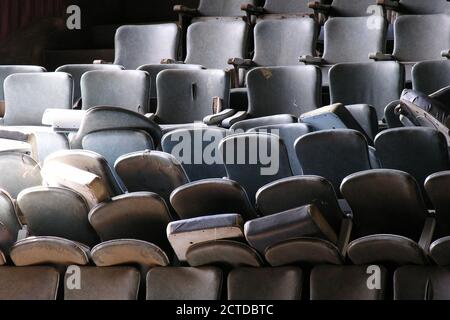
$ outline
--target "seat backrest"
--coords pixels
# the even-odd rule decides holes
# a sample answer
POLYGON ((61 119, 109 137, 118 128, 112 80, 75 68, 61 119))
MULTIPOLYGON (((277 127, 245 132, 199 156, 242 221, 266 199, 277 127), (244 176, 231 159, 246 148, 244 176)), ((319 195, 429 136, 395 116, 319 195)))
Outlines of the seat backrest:
POLYGON ((4 125, 35 126, 41 126, 43 115, 46 109, 50 108, 71 109, 73 102, 73 80, 69 74, 60 72, 56 73, 32 73, 12 74, 5 80, 4 87, 5 100, 6 110, 4 120, 4 125))
POLYGON ((30 232, 34 236, 47 236, 58 237, 78 242, 91 247, 99 243, 100 239, 90 224, 88 218, 89 209, 87 203, 81 195, 71 190, 63 188, 34 187, 34 188, 27 189, 20 193, 17 200, 17 204, 20 211, 24 216, 27 222, 30 232))
POLYGON ((287 67, 257 68, 249 72, 247 76, 247 81, 249 100, 249 112, 252 117, 261 117, 279 114, 291 114, 296 116, 316 109, 322 107, 321 92, 321 70, 314 66, 297 66, 295 67, 287 67))
POLYGON ((261 268, 257 269, 251 268, 240 268, 232 270, 228 277, 228 300, 238 300, 242 301, 247 300, 301 300, 303 281, 303 273, 299 268, 293 267, 285 267, 281 268, 261 268))
POLYGON ((39 73, 46 72, 46 69, 42 67, 38 66, 33 66, 11 65, 0 65, 0 101, 4 101, 4 94, 3 85, 5 81, 5 80, 9 75, 19 73, 39 73))
POLYGON ((302 175, 303 173, 298 159, 295 150, 295 144, 296 140, 306 134, 313 132, 313 128, 307 124, 301 123, 293 123, 291 124, 271 125, 263 127, 259 127, 254 129, 249 130, 249 132, 253 132, 274 134, 279 136, 283 141, 287 149, 292 170, 295 175, 302 175))
POLYGON ((407 14, 423 15, 428 14, 441 14, 450 12, 450 4, 445 0, 429 0, 425 1, 419 0, 400 0, 400 5, 401 3, 403 9, 405 9, 407 14))
POLYGON ((233 181, 225 179, 210 179, 195 182, 188 184, 177 189, 171 194, 171 202, 172 206, 181 219, 188 219, 212 215, 235 213, 241 215, 245 221, 256 218, 256 213, 252 206, 244 189, 237 183, 233 181))
POLYGON ((355 237, 360 237, 377 234, 391 234, 406 237, 414 241, 418 241, 421 235, 424 224, 428 214, 419 186, 412 176, 404 172, 392 170, 373 170, 352 174, 343 181, 341 189, 342 193, 349 204, 353 212, 354 232, 355 237))
POLYGON ((324 26, 325 34, 325 44, 323 57, 327 64, 333 64, 347 62, 369 62, 369 54, 376 52, 384 52, 386 43, 386 32, 387 24, 383 17, 377 16, 371 16, 369 17, 338 17, 328 19, 324 26))
POLYGON ((361 17, 376 14, 382 14, 383 10, 382 6, 377 6, 377 1, 373 0, 360 0, 356 1, 350 0, 333 0, 331 4, 331 16, 350 17, 361 17))
POLYGON ((231 82, 229 73, 221 70, 164 70, 157 77, 157 86, 158 106, 156 114, 157 119, 160 123, 169 124, 184 124, 202 120, 207 116, 213 114, 213 102, 215 97, 221 98, 224 110, 228 108, 229 104, 231 82))
POLYGON ((229 136, 223 140, 219 146, 226 167, 228 178, 237 182, 245 189, 252 203, 255 203, 255 196, 258 189, 267 184, 280 179, 292 176, 287 150, 282 140, 277 136, 269 134, 255 133, 247 133, 245 134, 238 134, 229 136))
POLYGON ((73 98, 75 105, 81 98, 81 78, 86 72, 98 70, 113 71, 119 71, 124 69, 123 66, 111 64, 71 64, 67 65, 63 65, 56 69, 56 72, 64 72, 69 74, 72 76, 74 83, 74 88, 73 98))
POLYGON ((226 176, 225 168, 220 154, 218 148, 220 141, 228 134, 227 130, 216 128, 196 128, 192 129, 182 129, 169 132, 163 138, 161 143, 163 151, 170 154, 179 160, 191 181, 195 181, 212 178, 222 178, 226 176))
POLYGON ((166 229, 171 219, 169 211, 163 199, 159 196, 155 194, 146 192, 140 192, 119 196, 112 199, 113 200, 103 203, 92 209, 89 215, 89 220, 103 242, 122 239, 130 239, 146 241, 159 246, 164 250, 170 249, 166 234, 166 229))
POLYGON ((450 235, 450 197, 448 197, 448 189, 450 185, 450 171, 445 171, 434 174, 427 178, 425 182, 425 187, 427 194, 431 200, 433 205, 436 210, 437 221, 435 233, 435 238, 440 238, 445 237, 450 235))
POLYGON ((22 153, 8 152, 2 152, 0 155, 0 167, 7 168, 0 177, 0 189, 7 191, 10 196, 15 199, 21 191, 28 188, 42 185, 41 169, 38 163, 34 159, 27 155, 22 153))
POLYGON ((219 268, 211 267, 203 267, 201 268, 154 268, 149 271, 146 281, 147 287, 147 300, 220 300, 223 280, 223 273, 219 268))
POLYGON ((179 39, 179 29, 175 23, 168 23, 166 24, 123 26, 118 29, 115 36, 115 64, 121 65, 130 70, 134 70, 140 66, 147 64, 159 64, 162 59, 176 59, 179 39))
POLYGON ((237 17, 244 16, 245 12, 241 10, 241 5, 248 4, 248 3, 253 4, 255 3, 255 0, 229 0, 225 1, 221 0, 200 0, 198 8, 198 12, 199 12, 201 16, 218 17, 237 17))
POLYGON ((12 246, 17 240, 18 233, 22 226, 17 215, 14 203, 12 198, 4 191, 0 190, 0 231, 2 235, 0 243, 0 249, 3 253, 8 254, 12 246))
POLYGON ((340 129, 336 130, 328 130, 311 133, 304 136, 297 140, 295 148, 299 160, 305 175, 315 175, 320 176, 330 181, 338 194, 341 183, 344 178, 353 173, 371 169, 368 144, 366 139, 360 132, 346 129, 340 129))
POLYGON ((316 47, 317 35, 318 27, 314 19, 308 18, 276 19, 263 20, 257 23, 254 31, 255 45, 255 52, 253 62, 259 66, 281 66, 298 65, 299 57, 305 55, 314 55, 316 47))
POLYGON ((445 87, 450 86, 450 60, 434 60, 432 61, 424 61, 420 62, 415 65, 412 70, 412 81, 413 89, 428 95, 432 94, 445 87))
POLYGON ((118 159, 115 165, 115 170, 129 190, 129 192, 152 192, 157 194, 165 200, 168 205, 170 202, 170 194, 177 188, 189 182, 185 172, 178 160, 169 154, 156 151, 147 151, 143 152, 138 152, 126 155, 118 159))
POLYGON ((415 62, 427 60, 433 60, 440 59, 441 55, 441 51, 446 50, 450 47, 450 15, 442 14, 437 15, 407 15, 398 17, 395 21, 394 28, 394 32, 395 42, 393 54, 398 61, 415 62))
POLYGON ((229 68, 228 59, 233 58, 246 58, 246 46, 248 30, 248 26, 246 22, 242 20, 227 20, 213 21, 207 20, 205 21, 198 21, 190 25, 187 32, 187 54, 185 62, 191 64, 198 64, 207 68, 218 69, 225 69, 229 68))
POLYGON ((377 155, 381 163, 382 168, 399 170, 411 174, 422 187, 425 181, 428 176, 441 171, 450 170, 449 150, 448 149, 447 141, 443 134, 436 130, 430 128, 418 127, 409 127, 407 128, 398 128, 387 130, 379 134, 375 140, 375 146, 377 151, 377 155))
POLYGON ((264 6, 265 11, 269 14, 290 14, 307 13, 311 11, 308 6, 309 0, 266 0, 264 6))
POLYGON ((330 266, 322 265, 314 268, 311 273, 310 280, 310 294, 311 300, 384 300, 386 297, 386 293, 388 286, 388 272, 384 267, 378 266, 330 266), (369 288, 368 283, 370 277, 373 273, 370 268, 377 268, 380 272, 380 288, 373 289, 369 288))
POLYGON ((102 106, 118 107, 144 114, 149 112, 150 96, 150 76, 145 72, 137 70, 117 71, 103 71, 89 71, 82 76, 81 81, 82 109, 87 110, 93 107, 102 106))
POLYGON ((378 119, 383 120, 385 107, 390 103, 399 99, 404 88, 405 78, 405 71, 404 66, 396 62, 385 62, 349 63, 337 64, 330 69, 329 76, 331 103, 341 103, 345 105, 364 104, 368 104, 374 107, 377 111, 378 119))

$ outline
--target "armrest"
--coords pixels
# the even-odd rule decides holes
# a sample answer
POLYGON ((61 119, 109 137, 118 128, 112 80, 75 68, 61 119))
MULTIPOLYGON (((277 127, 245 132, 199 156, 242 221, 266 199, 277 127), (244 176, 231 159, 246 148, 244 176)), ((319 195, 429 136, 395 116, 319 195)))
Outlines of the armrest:
POLYGON ((99 60, 95 60, 94 59, 93 64, 111 64, 113 63, 104 60, 100 60, 99 58, 99 60))
POLYGON ((77 131, 80 127, 86 113, 86 110, 76 110, 68 109, 70 110, 62 109, 46 109, 43 115, 42 124, 52 126, 54 131, 59 132, 64 132, 77 131))
POLYGON ((198 10, 193 8, 190 8, 186 6, 182 5, 176 5, 173 7, 173 11, 179 14, 187 15, 191 16, 195 16, 199 14, 198 10))
POLYGON ((315 65, 321 65, 325 64, 325 60, 321 57, 316 57, 309 55, 305 55, 307 56, 301 56, 298 61, 306 64, 315 65))
POLYGON ((450 102, 450 86, 447 86, 429 95, 430 97, 446 105, 448 105, 450 102))
POLYGON ((369 54, 369 59, 376 61, 391 61, 395 60, 395 57, 393 55, 381 53, 382 52, 375 52, 377 53, 373 53, 369 54))
POLYGON ((424 228, 420 239, 418 245, 427 253, 428 251, 433 237, 436 224, 436 220, 435 217, 428 217, 425 222, 424 228))
POLYGON ((255 65, 251 59, 233 58, 231 58, 228 60, 228 64, 233 65, 233 66, 235 69, 239 69, 243 68, 244 69, 248 69, 255 65))
POLYGON ((156 116, 156 114, 152 113, 147 113, 148 114, 144 114, 146 115, 144 116, 150 120, 154 121, 156 116))
POLYGON ((441 51, 441 56, 445 58, 450 59, 450 50, 443 50, 445 51, 441 51))
POLYGON ((0 99, 0 118, 3 118, 5 114, 5 101, 1 101, 0 99))
POLYGON ((322 4, 316 1, 314 1, 308 3, 308 7, 313 10, 314 10, 315 14, 321 14, 328 15, 331 9, 331 5, 322 4))
POLYGON ((231 126, 240 121, 244 120, 248 118, 248 113, 245 111, 242 111, 235 113, 233 116, 222 121, 222 127, 227 128, 231 128, 231 126))
POLYGON ((236 114, 236 111, 233 109, 225 109, 220 112, 216 113, 216 114, 205 117, 203 121, 206 125, 218 125, 222 123, 225 120, 231 117, 236 114))
POLYGON ((349 216, 348 216, 343 219, 341 224, 341 228, 338 241, 337 246, 341 255, 345 257, 346 255, 347 249, 350 239, 353 227, 353 222, 351 217, 349 216))
POLYGON ((378 0, 377 3, 377 5, 379 5, 383 7, 383 8, 387 10, 391 10, 396 12, 400 12, 401 10, 401 5, 398 1, 390 0, 378 0))
POLYGON ((162 59, 160 63, 163 64, 185 64, 184 61, 177 61, 173 59, 162 59))
POLYGON ((23 225, 21 230, 18 231, 17 240, 18 241, 25 239, 29 237, 29 232, 28 227, 27 225, 23 225))
POLYGON ((256 6, 252 4, 242 4, 241 6, 241 10, 245 11, 247 14, 248 15, 256 15, 254 16, 262 15, 265 13, 265 9, 262 7, 256 6))

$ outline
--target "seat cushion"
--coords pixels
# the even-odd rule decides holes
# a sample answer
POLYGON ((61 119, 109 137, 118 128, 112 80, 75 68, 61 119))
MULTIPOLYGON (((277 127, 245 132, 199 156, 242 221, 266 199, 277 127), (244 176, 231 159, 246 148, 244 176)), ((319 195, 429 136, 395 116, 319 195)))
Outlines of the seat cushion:
POLYGON ((429 250, 430 250, 430 256, 435 263, 440 266, 450 266, 450 237, 446 237, 439 239, 432 243, 429 250))
POLYGON ((420 265, 427 264, 428 260, 424 252, 417 243, 408 238, 396 235, 371 235, 352 241, 348 247, 348 256, 353 263, 358 265, 376 263, 380 262, 391 263, 398 265, 403 265, 407 264, 420 265))

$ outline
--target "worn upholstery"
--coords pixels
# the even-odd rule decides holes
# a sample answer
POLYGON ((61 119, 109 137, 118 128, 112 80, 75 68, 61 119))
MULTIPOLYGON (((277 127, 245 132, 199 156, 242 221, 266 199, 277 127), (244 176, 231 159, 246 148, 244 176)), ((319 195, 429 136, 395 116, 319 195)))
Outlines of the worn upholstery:
POLYGON ((158 64, 163 59, 167 58, 176 59, 179 37, 179 30, 176 24, 171 23, 166 24, 144 25, 134 25, 122 26, 117 30, 115 38, 115 64, 124 66, 127 69, 133 70, 145 64, 158 64))
POLYGON ((144 114, 149 112, 150 96, 150 76, 145 72, 137 70, 117 71, 103 71, 90 71, 84 74, 81 79, 82 109, 87 110, 93 107, 102 106, 118 107, 144 114))

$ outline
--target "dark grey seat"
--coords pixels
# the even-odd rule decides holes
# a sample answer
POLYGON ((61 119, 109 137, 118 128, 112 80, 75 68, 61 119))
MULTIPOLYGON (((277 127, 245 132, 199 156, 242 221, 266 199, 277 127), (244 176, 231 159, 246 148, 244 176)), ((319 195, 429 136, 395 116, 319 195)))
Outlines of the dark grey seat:
POLYGON ((274 134, 279 136, 283 141, 285 145, 289 155, 290 164, 294 175, 302 175, 303 172, 296 154, 294 146, 297 139, 301 137, 306 134, 310 133, 314 131, 312 127, 307 124, 301 123, 292 123, 294 124, 289 124, 271 125, 259 127, 249 130, 249 132, 253 132, 274 134))
POLYGON ((226 179, 209 179, 190 183, 176 189, 172 194, 170 198, 171 204, 178 216, 182 219, 187 219, 212 215, 232 213, 240 214, 245 221, 256 218, 257 216, 244 189, 236 182, 226 179))
POLYGON ((412 69, 412 80, 413 90, 421 92, 427 95, 430 95, 446 87, 450 86, 450 79, 449 75, 450 69, 450 61, 446 60, 435 60, 431 61, 423 61, 416 64, 412 69))
POLYGON ((297 117, 301 114, 322 107, 321 90, 321 77, 320 70, 314 66, 292 66, 290 67, 278 67, 256 68, 249 72, 247 76, 247 83, 249 98, 249 109, 247 114, 243 113, 238 117, 225 120, 222 124, 225 127, 229 127, 237 122, 247 119, 255 119, 252 123, 252 128, 267 125, 264 117, 287 114, 297 117), (262 118, 260 122, 255 118, 262 118))
POLYGON ((170 194, 177 188, 188 183, 189 180, 181 164, 172 156, 166 153, 155 151, 147 151, 145 152, 138 152, 122 156, 117 161, 115 165, 115 170, 126 186, 129 192, 141 192, 143 191, 156 193, 162 197, 168 205, 170 202, 170 194))
POLYGON ((387 9, 393 11, 399 15, 430 15, 441 14, 450 12, 450 6, 446 0, 431 0, 426 2, 426 3, 420 0, 400 0, 395 3, 389 2, 381 2, 380 4, 387 9))
POLYGON ((366 63, 353 63, 337 64, 331 68, 329 74, 331 103, 343 103, 344 105, 365 104, 371 105, 377 110, 378 120, 384 120, 384 110, 387 105, 399 99, 404 87, 404 66, 396 62, 382 62, 374 63, 368 62, 366 63))
POLYGON ((369 157, 369 150, 367 141, 363 135, 357 131, 344 129, 330 130, 316 132, 308 134, 297 140, 295 147, 297 155, 305 175, 315 175, 320 176, 330 181, 338 194, 341 182, 347 176, 353 173, 371 169, 371 165, 369 157))
MULTIPOLYGON (((256 16, 258 20, 266 19, 279 19, 296 17, 303 16, 307 16, 312 15, 313 11, 308 7, 310 0, 266 0, 263 6, 256 6, 249 3, 241 8, 247 13, 247 17, 256 16)), ((324 1, 320 0, 320 4, 324 1)))
POLYGON ((124 69, 123 66, 118 65, 102 64, 71 64, 67 65, 64 65, 57 68, 55 72, 64 72, 71 75, 74 83, 73 98, 74 103, 74 107, 81 107, 81 78, 86 72, 99 70, 108 71, 119 71, 124 69))
POLYGON ((37 162, 29 156, 25 154, 12 152, 4 152, 0 154, 0 167, 5 168, 4 172, 0 177, 0 188, 8 192, 11 197, 15 199, 21 191, 28 188, 42 185, 41 168, 37 162))
POLYGON ((147 276, 147 290, 146 299, 159 301, 166 300, 220 300, 223 281, 223 273, 220 269, 213 267, 204 267, 202 268, 154 268, 150 270, 147 276))
POLYGON ((322 58, 308 56, 301 57, 300 61, 309 64, 315 64, 320 66, 322 70, 322 81, 324 86, 328 86, 328 73, 331 66, 339 63, 358 62, 369 62, 369 54, 373 52, 384 52, 386 43, 386 32, 387 24, 384 18, 379 16, 371 16, 369 17, 336 17, 328 19, 324 27, 324 52, 322 58))
POLYGON ((303 271, 294 267, 285 267, 283 268, 262 268, 258 269, 252 268, 241 268, 232 270, 228 277, 228 300, 256 300, 260 301, 265 300, 301 300, 302 295, 303 277, 303 271))
POLYGON ((310 283, 310 296, 311 300, 383 300, 387 298, 388 282, 388 274, 386 269, 381 266, 328 266, 324 265, 315 267, 311 272, 310 283), (377 268, 376 272, 379 282, 373 283, 375 288, 370 288, 368 284, 374 268, 377 268))
POLYGON ((448 288, 450 284, 450 271, 447 267, 421 266, 404 266, 395 271, 394 278, 394 299, 397 300, 449 300, 450 296, 448 288))
POLYGON ((416 179, 420 186, 424 185, 426 178, 430 175, 441 171, 450 170, 449 150, 445 136, 438 131, 430 128, 413 127, 409 128, 397 128, 384 131, 377 136, 375 143, 377 154, 383 168, 399 170, 409 173, 416 179))
POLYGON ((7 255, 2 257, 2 260, 8 256, 10 252, 10 249, 15 242, 16 242, 18 238, 19 232, 22 228, 22 225, 17 214, 15 205, 12 198, 4 191, 0 191, 0 206, 2 210, 0 212, 0 235, 1 233, 0 250, 7 255))
POLYGON ((146 72, 134 70, 120 71, 108 71, 102 70, 100 71, 89 71, 82 76, 81 81, 82 109, 87 110, 93 107, 102 106, 118 107, 144 114, 149 113, 150 93, 150 77, 146 72))
POLYGON ((377 1, 371 0, 352 1, 346 0, 332 0, 330 4, 322 3, 316 1, 310 2, 309 7, 314 10, 317 15, 322 14, 328 17, 362 17, 366 16, 371 15, 383 16, 384 12, 383 13, 382 7, 378 6, 377 1))
POLYGON ((28 226, 30 233, 34 236, 42 236, 57 237, 66 239, 81 243, 87 246, 92 247, 101 241, 88 221, 89 206, 81 195, 68 189, 62 188, 35 187, 22 191, 17 198, 17 204, 18 208, 23 215, 28 226))
POLYGON ((428 248, 432 238, 434 219, 429 213, 424 202, 419 186, 412 176, 404 172, 392 170, 373 170, 353 174, 343 181, 341 190, 353 211, 353 219, 354 223, 353 234, 354 241, 348 245, 348 256, 354 264, 368 264, 382 262, 391 263, 399 265, 412 264, 420 265, 428 263, 427 254, 428 248))
POLYGON ((221 123, 223 119, 230 115, 229 103, 230 91, 230 75, 224 71, 220 70, 167 70, 160 72, 157 78, 158 106, 154 119, 157 123, 162 125, 163 129, 177 129, 177 127, 192 127, 194 122, 203 122, 204 120, 210 125, 221 123), (216 114, 222 111, 226 115, 216 114), (172 85, 176 83, 176 88, 172 85))
POLYGON ((292 171, 290 167, 289 158, 286 148, 282 140, 277 136, 269 134, 255 133, 248 133, 244 134, 238 134, 229 136, 223 140, 219 146, 226 167, 228 178, 237 182, 245 189, 252 203, 255 203, 255 196, 259 188, 271 182, 287 177, 292 176, 292 171))
POLYGON ((179 160, 191 181, 195 181, 212 178, 222 178, 226 176, 226 172, 221 155, 218 149, 219 143, 228 134, 227 130, 216 128, 195 128, 191 129, 182 129, 169 132, 162 139, 161 145, 164 152, 171 154, 179 160))
POLYGON ((160 145, 162 132, 158 125, 143 115, 129 110, 113 107, 95 107, 88 110, 84 116, 79 131, 70 139, 70 145, 72 149, 83 149, 92 151, 102 155, 112 166, 119 157, 129 153, 154 149, 160 145))
POLYGON ((159 63, 162 59, 167 58, 176 59, 179 37, 179 30, 176 24, 171 23, 165 24, 141 25, 129 25, 120 27, 117 31, 115 37, 115 59, 114 64, 123 66, 127 69, 133 70, 145 64, 154 64, 159 63))

